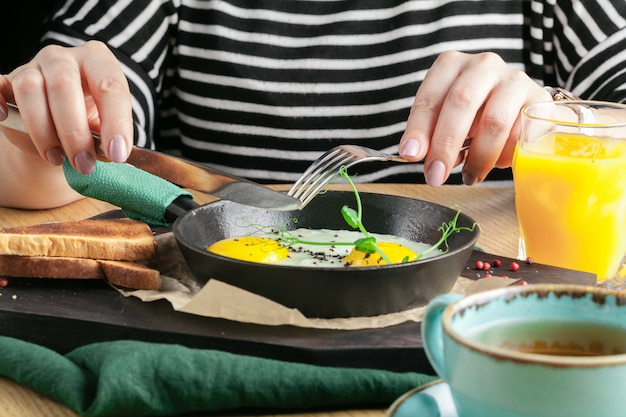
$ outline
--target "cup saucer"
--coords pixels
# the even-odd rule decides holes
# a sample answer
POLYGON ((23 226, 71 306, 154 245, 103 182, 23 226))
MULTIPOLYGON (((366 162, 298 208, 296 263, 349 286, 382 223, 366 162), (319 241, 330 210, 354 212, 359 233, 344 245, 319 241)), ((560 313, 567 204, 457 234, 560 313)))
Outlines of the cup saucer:
POLYGON ((393 403, 386 412, 386 417, 413 417, 417 416, 424 417, 458 417, 458 413, 453 401, 449 386, 441 380, 437 380, 414 389, 406 393, 397 399, 393 403))

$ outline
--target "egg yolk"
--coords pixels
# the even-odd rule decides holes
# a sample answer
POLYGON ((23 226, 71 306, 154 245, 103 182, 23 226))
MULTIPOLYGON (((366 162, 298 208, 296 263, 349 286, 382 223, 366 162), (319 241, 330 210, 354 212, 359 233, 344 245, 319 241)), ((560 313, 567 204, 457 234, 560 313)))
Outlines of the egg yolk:
MULTIPOLYGON (((402 263, 407 257, 407 261, 414 261, 418 256, 414 251, 401 244, 390 242, 377 242, 376 244, 384 253, 392 263, 402 263)), ((384 259, 382 259, 379 253, 365 253, 354 248, 347 256, 343 258, 344 262, 347 266, 372 266, 385 265, 386 263, 384 259)))
POLYGON ((250 237, 241 237, 224 239, 216 242, 210 245, 207 250, 213 253, 220 255, 245 261, 269 264, 276 263, 288 257, 289 253, 288 249, 275 240, 269 238, 249 236, 250 237))

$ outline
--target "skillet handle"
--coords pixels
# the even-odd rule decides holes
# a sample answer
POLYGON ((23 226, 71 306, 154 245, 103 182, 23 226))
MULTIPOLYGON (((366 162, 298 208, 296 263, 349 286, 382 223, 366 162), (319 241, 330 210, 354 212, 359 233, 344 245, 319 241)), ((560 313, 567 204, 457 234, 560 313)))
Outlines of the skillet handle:
POLYGON ((108 202, 121 208, 128 217, 143 221, 153 226, 168 226, 177 218, 190 209, 198 206, 193 200, 192 195, 181 188, 152 174, 127 164, 97 161, 93 172, 87 175, 83 175, 77 172, 66 159, 63 165, 65 176, 68 183, 74 190, 85 196, 108 202))

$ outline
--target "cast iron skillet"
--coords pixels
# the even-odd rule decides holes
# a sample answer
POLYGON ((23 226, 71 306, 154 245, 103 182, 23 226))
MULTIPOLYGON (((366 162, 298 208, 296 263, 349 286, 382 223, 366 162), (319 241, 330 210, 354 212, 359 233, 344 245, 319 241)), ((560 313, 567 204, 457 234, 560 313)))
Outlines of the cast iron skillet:
MULTIPOLYGON (((477 228, 452 235, 448 240, 449 251, 442 255, 410 263, 356 268, 323 268, 270 265, 240 261, 209 253, 206 249, 211 243, 224 238, 242 236, 253 232, 242 225, 250 224, 273 226, 295 225, 288 219, 297 218, 297 227, 310 228, 347 229, 340 209, 346 204, 356 208, 354 192, 330 191, 315 198, 305 209, 285 212, 255 208, 223 200, 199 206, 181 189, 173 184, 126 164, 99 163, 91 175, 69 175, 68 182, 75 190, 87 196, 102 199, 123 208, 126 215, 156 224, 173 222, 173 232, 183 255, 196 278, 203 281, 214 278, 266 297, 289 307, 298 309, 307 316, 329 318, 379 315, 404 310, 425 304, 436 295, 447 292, 451 289, 467 262, 479 233, 477 228)), ((395 235, 432 244, 438 241, 441 235, 438 227, 454 218, 456 210, 424 201, 382 194, 362 193, 363 221, 368 231, 395 235)), ((472 227, 475 221, 461 213, 457 225, 472 227)))
MULTIPOLYGON (((341 207, 346 204, 356 209, 355 197, 353 192, 329 191, 318 196, 302 211, 270 211, 221 200, 189 211, 177 219, 173 226, 173 232, 181 251, 194 275, 203 282, 213 278, 266 297, 288 307, 296 308, 308 317, 330 318, 380 315, 404 310, 425 304, 435 296, 449 291, 464 268, 479 234, 477 226, 473 232, 461 231, 448 238, 449 251, 436 257, 403 264, 353 268, 323 268, 271 265, 241 261, 207 252, 206 247, 220 239, 250 234, 253 230, 244 226, 250 223, 269 226, 289 224, 288 228, 308 228, 349 229, 341 214, 341 207), (287 221, 292 218, 298 219, 297 225, 287 221)), ((381 194, 361 193, 363 208, 363 222, 369 232, 390 234, 433 244, 441 238, 440 226, 454 217, 457 210, 420 200, 381 194)), ((474 221, 462 212, 456 225, 472 227, 474 221)))

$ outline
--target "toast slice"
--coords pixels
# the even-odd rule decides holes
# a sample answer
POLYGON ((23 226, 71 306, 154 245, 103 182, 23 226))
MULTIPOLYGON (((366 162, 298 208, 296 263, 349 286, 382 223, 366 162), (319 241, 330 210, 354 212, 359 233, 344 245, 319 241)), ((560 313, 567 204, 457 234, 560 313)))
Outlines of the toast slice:
POLYGON ((92 219, 66 222, 46 223, 29 226, 22 226, 0 229, 0 255, 40 256, 135 261, 153 259, 156 253, 156 241, 150 227, 141 221, 124 218, 122 219, 92 219))
POLYGON ((85 279, 101 279, 105 278, 104 272, 98 261, 91 259, 64 257, 24 256, 9 255, 0 255, 0 276, 5 277, 53 278, 64 279, 62 278, 85 279))
POLYGON ((5 277, 71 279, 104 279, 115 285, 127 288, 136 289, 158 290, 161 285, 160 271, 148 267, 140 263, 131 261, 116 261, 66 257, 30 256, 0 255, 0 277, 5 277))
POLYGON ((161 279, 160 272, 156 270, 137 262, 98 260, 104 272, 105 278, 113 285, 134 289, 155 290, 161 289, 161 279))

